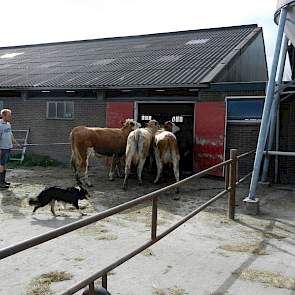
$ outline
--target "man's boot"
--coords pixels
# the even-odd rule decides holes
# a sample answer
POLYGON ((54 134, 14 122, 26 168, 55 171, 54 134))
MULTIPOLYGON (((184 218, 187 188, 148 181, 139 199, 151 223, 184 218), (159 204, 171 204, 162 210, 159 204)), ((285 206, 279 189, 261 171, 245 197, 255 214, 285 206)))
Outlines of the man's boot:
POLYGON ((4 177, 3 175, 3 183, 9 186, 11 183, 7 182, 6 182, 5 178, 6 180, 6 170, 4 170, 3 173, 4 177))
POLYGON ((0 188, 5 189, 9 187, 9 186, 4 183, 4 172, 0 172, 0 188))

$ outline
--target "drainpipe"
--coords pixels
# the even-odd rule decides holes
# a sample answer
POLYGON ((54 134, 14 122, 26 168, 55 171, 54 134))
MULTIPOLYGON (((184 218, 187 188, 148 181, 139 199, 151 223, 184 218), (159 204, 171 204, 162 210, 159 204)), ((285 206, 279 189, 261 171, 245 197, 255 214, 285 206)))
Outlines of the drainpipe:
MULTIPOLYGON (((270 127, 269 136, 267 146, 267 150, 271 150, 272 148, 274 138, 276 123, 276 119, 278 111, 279 104, 280 98, 280 86, 282 83, 286 57, 288 44, 288 39, 284 33, 283 39, 282 52, 281 57, 278 74, 277 89, 277 91, 271 107, 271 111, 269 119, 269 123, 270 127)), ((269 166, 269 155, 264 158, 263 172, 261 181, 266 183, 268 174, 269 166)))
POLYGON ((257 201, 255 197, 257 185, 261 164, 262 159, 265 146, 267 134, 267 129, 270 112, 274 94, 276 73, 280 54, 280 52, 286 19, 287 13, 287 7, 283 7, 281 10, 279 23, 276 44, 272 66, 269 80, 267 88, 266 95, 263 112, 258 141, 255 158, 253 172, 248 197, 243 200, 246 202, 255 202, 257 201))

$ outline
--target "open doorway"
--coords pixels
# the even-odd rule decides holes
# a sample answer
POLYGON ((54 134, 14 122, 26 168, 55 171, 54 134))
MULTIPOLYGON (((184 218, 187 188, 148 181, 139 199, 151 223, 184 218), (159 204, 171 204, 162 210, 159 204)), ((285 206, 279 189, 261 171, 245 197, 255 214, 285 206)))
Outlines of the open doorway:
POLYGON ((158 121, 161 124, 169 120, 175 123, 179 128, 180 126, 180 131, 175 134, 177 138, 180 154, 180 171, 181 175, 185 176, 191 174, 193 170, 193 143, 194 121, 194 103, 147 103, 143 102, 137 104, 137 120, 144 126, 149 120, 154 119, 158 121))

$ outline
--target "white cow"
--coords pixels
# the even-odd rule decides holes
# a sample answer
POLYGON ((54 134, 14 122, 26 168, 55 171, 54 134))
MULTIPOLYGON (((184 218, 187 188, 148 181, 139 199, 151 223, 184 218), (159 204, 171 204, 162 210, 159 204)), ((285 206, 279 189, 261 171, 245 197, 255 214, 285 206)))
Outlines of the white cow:
POLYGON ((132 163, 137 165, 137 173, 139 184, 142 184, 142 172, 146 159, 149 155, 151 150, 155 134, 159 129, 159 123, 155 120, 150 120, 145 128, 140 128, 131 132, 128 136, 127 143, 126 151, 125 168, 125 177, 123 187, 123 189, 127 189, 128 178, 130 171, 132 163))

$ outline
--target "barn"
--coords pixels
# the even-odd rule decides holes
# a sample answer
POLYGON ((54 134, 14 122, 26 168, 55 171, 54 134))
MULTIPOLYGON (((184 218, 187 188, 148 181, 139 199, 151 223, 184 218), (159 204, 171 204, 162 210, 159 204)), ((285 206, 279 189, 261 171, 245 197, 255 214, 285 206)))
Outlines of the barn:
MULTIPOLYGON (((11 108, 13 112, 13 130, 29 130, 28 142, 46 144, 28 148, 28 152, 47 155, 67 163, 70 157, 69 145, 45 145, 53 142, 68 143, 70 130, 77 125, 119 127, 123 119, 132 117, 143 123, 153 118, 162 123, 167 120, 173 120, 181 129, 178 135, 181 156, 180 167, 183 175, 202 170, 223 160, 230 148, 238 148, 241 152, 255 148, 263 106, 266 83, 268 76, 262 28, 252 24, 237 26, 110 38, 0 48, 0 106, 11 108)), ((250 164, 244 163, 240 170, 247 169, 250 164)), ((223 171, 215 171, 215 175, 222 176, 223 171)))

